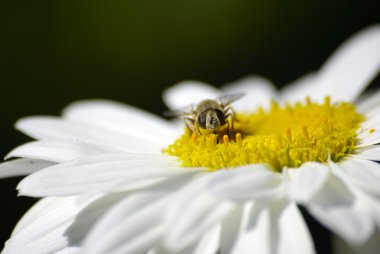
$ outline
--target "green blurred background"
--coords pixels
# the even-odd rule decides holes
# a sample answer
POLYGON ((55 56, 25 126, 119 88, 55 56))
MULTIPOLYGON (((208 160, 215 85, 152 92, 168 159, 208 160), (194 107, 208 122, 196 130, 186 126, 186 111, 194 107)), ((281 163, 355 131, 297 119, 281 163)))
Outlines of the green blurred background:
MULTIPOLYGON (((263 75, 275 82, 279 87, 310 71, 317 69, 335 48, 349 36, 362 28, 380 21, 380 0, 323 0, 319 1, 241 0, 149 0, 101 1, 97 0, 55 1, 22 1, 0 0, 0 80, 1 140, 0 155, 3 156, 15 146, 29 139, 13 129, 13 123, 22 116, 38 114, 58 114, 63 107, 73 101, 86 98, 107 98, 131 104, 159 114, 165 109, 161 99, 161 91, 166 87, 184 79, 198 79, 218 86, 249 74, 263 75)), ((13 225, 35 200, 22 197, 16 198, 15 186, 19 180, 14 178, 0 181, 2 207, 0 225, 1 243, 8 238, 13 225)), ((324 236, 326 231, 317 227, 315 236, 323 243, 318 247, 320 252, 327 253, 323 246, 329 246, 329 238, 324 236)))

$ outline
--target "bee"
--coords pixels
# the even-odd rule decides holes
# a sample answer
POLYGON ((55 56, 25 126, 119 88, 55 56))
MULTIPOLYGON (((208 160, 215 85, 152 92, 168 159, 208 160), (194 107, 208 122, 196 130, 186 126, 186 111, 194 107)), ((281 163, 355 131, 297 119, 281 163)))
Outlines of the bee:
POLYGON ((233 94, 219 97, 215 100, 207 99, 209 100, 204 100, 195 105, 191 105, 182 109, 168 112, 166 115, 171 116, 183 117, 185 123, 188 129, 194 134, 198 136, 210 134, 228 134, 233 128, 233 122, 235 119, 235 115, 234 111, 230 105, 245 95, 243 94, 233 94))

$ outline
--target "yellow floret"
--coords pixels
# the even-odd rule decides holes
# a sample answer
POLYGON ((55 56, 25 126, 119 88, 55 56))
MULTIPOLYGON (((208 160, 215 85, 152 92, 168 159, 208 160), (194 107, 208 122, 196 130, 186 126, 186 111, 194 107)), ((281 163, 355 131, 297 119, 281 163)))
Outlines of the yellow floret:
POLYGON ((183 135, 165 150, 167 154, 178 156, 184 167, 206 167, 212 170, 256 163, 267 163, 272 165, 273 169, 279 172, 285 167, 298 167, 305 162, 310 161, 327 162, 329 157, 336 162, 355 151, 358 140, 356 132, 364 118, 361 114, 357 113, 355 106, 349 103, 341 103, 331 104, 330 99, 326 98, 323 104, 314 103, 307 99, 305 103, 288 104, 282 107, 273 102, 270 110, 266 111, 260 108, 257 112, 250 114, 237 114, 234 124, 234 132, 233 137, 224 136, 221 143, 217 135, 213 134, 200 136, 195 139, 187 129, 183 135))

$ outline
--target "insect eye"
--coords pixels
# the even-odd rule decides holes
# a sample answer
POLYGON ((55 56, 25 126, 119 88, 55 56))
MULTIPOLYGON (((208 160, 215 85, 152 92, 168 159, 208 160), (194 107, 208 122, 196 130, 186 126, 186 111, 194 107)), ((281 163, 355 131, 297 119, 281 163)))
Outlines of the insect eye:
POLYGON ((203 112, 200 114, 198 118, 198 122, 201 128, 206 128, 206 116, 207 112, 205 112, 207 111, 203 112))
POLYGON ((217 116, 220 122, 223 123, 225 119, 224 113, 223 112, 219 110, 215 110, 217 114, 217 116))

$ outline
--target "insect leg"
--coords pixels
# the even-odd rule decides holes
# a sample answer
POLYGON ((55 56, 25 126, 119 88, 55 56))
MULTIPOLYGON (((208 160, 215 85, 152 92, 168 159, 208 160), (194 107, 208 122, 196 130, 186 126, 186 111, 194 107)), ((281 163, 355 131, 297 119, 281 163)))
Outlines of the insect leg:
POLYGON ((224 114, 226 118, 227 119, 229 118, 229 122, 228 119, 227 121, 228 123, 228 132, 230 127, 232 131, 233 129, 233 123, 235 114, 234 110, 230 107, 226 107, 224 110, 224 114))
POLYGON ((188 129, 193 133, 195 133, 199 135, 199 132, 195 126, 195 120, 191 118, 187 117, 184 117, 184 121, 188 129))

